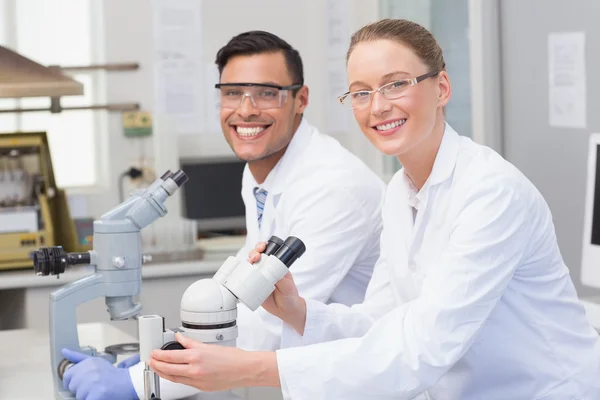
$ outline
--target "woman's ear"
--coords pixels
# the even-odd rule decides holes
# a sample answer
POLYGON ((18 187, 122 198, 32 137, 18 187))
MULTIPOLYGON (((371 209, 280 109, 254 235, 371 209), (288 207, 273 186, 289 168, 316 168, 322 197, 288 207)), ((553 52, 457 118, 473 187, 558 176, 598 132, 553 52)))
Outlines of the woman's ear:
POLYGON ((441 71, 438 75, 439 94, 438 95, 438 106, 446 106, 450 98, 451 94, 451 86, 449 77, 446 71, 441 71))

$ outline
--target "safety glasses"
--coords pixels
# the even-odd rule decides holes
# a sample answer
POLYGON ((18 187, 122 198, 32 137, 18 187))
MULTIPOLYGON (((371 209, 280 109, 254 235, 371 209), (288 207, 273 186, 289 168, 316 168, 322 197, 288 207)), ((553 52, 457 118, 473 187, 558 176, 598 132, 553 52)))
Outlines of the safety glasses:
POLYGON ((279 108, 286 103, 289 91, 299 89, 303 85, 297 84, 286 86, 282 86, 270 84, 246 83, 221 83, 214 85, 218 93, 221 108, 236 109, 241 107, 245 99, 249 98, 255 108, 263 110, 279 108))
POLYGON ((348 92, 342 95, 337 98, 338 102, 348 108, 355 109, 365 108, 371 104, 373 94, 377 92, 381 93, 384 98, 391 100, 399 98, 405 90, 430 77, 436 76, 439 72, 430 72, 414 78, 410 78, 397 80, 384 85, 377 89, 373 90, 363 90, 352 92, 348 92))

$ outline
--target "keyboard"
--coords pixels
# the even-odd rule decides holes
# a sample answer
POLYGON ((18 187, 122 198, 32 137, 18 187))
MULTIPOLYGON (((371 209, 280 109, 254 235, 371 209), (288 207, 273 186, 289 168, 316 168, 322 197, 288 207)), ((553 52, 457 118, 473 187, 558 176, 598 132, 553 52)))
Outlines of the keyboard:
POLYGON ((241 235, 236 236, 225 236, 199 239, 197 242, 197 247, 201 248, 204 252, 209 253, 230 253, 230 255, 235 255, 244 245, 246 236, 241 235))

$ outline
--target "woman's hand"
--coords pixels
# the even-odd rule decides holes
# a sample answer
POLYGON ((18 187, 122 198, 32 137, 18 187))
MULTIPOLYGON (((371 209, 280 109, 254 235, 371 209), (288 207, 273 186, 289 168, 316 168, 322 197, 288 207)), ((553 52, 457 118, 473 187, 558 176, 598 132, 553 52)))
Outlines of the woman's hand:
POLYGON ((150 366, 159 376, 170 381, 191 386, 206 392, 221 391, 250 386, 279 386, 279 377, 275 352, 249 352, 234 347, 206 344, 193 340, 177 333, 176 340, 184 346, 185 350, 154 350, 151 355, 150 366))
MULTIPOLYGON (((271 295, 263 302, 262 306, 265 310, 279 318, 293 327, 299 334, 303 335, 306 316, 306 304, 304 299, 300 296, 296 285, 290 272, 288 272, 280 281, 275 284, 275 289, 271 295)), ((261 242, 256 245, 255 249, 250 252, 248 261, 252 264, 260 261, 262 253, 266 250, 266 243, 261 242)))

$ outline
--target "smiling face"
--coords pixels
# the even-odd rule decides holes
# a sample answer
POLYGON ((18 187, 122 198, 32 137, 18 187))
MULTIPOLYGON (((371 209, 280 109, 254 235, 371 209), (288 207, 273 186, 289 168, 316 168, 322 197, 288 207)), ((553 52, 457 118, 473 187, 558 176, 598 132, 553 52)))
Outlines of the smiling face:
MULTIPOLYGON (((242 103, 235 108, 226 108, 222 106, 220 110, 220 116, 221 126, 226 139, 232 149, 239 158, 248 162, 254 162, 269 159, 275 157, 280 158, 293 136, 301 120, 301 115, 308 103, 308 87, 302 86, 294 98, 292 91, 287 91, 287 96, 279 108, 258 109, 250 97, 245 97, 242 103)), ((220 79, 220 83, 244 83, 267 84, 282 86, 288 86, 294 83, 288 71, 284 55, 280 52, 251 55, 243 55, 232 57, 224 67, 220 79)), ((256 93, 257 87, 248 88, 249 92, 256 93)), ((272 93, 264 93, 265 96, 272 93)))
MULTIPOLYGON (((446 71, 441 71, 437 75, 428 78, 413 86, 406 87, 397 98, 388 100, 379 92, 372 94, 371 100, 364 108, 354 109, 354 115, 362 131, 378 150, 387 155, 392 155, 400 158, 420 146, 428 143, 436 127, 443 123, 443 107, 447 104, 450 94, 450 85, 446 71)), ((372 41, 364 41, 356 44, 348 60, 347 69, 351 92, 363 90, 375 90, 386 84, 397 85, 391 83, 403 79, 411 79, 430 72, 430 68, 408 47, 395 40, 381 39, 372 41)))

